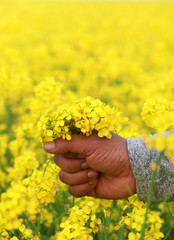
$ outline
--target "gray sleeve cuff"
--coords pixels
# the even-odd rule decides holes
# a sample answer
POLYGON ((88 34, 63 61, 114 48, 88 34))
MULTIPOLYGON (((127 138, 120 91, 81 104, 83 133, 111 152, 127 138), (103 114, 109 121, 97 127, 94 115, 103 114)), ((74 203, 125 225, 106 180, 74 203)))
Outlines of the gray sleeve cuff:
MULTIPOLYGON (((146 202, 147 200, 148 192, 151 179, 153 171, 149 168, 150 163, 156 162, 160 152, 155 149, 150 150, 146 147, 145 143, 141 137, 139 138, 127 138, 127 143, 130 163, 136 182, 136 190, 139 200, 146 202)), ((170 163, 169 159, 165 156, 163 156, 160 163, 159 169, 155 183, 152 200, 152 202, 156 203, 166 199, 168 201, 174 201, 174 167, 170 163)), ((164 136, 169 134, 171 132, 164 134, 164 136)))

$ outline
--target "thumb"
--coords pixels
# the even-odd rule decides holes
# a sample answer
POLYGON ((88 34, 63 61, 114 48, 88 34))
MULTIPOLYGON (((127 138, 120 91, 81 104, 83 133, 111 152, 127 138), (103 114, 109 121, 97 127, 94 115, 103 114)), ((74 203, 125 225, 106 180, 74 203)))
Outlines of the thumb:
POLYGON ((94 149, 95 144, 96 140, 96 139, 100 138, 95 134, 88 136, 76 135, 72 135, 72 136, 71 140, 64 140, 61 138, 59 138, 55 140, 52 142, 45 143, 44 146, 45 151, 46 151, 53 154, 64 154, 69 152, 73 153, 77 153, 82 154, 86 156, 89 156, 90 154, 94 149))

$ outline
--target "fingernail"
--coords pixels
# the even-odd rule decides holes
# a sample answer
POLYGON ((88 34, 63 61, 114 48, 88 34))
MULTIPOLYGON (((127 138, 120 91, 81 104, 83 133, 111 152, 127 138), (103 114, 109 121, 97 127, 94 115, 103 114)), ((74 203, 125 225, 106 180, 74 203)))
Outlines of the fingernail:
POLYGON ((82 163, 81 166, 82 169, 86 169, 90 167, 89 166, 86 161, 82 163))
POLYGON ((55 144, 54 140, 53 142, 48 142, 44 144, 44 148, 46 151, 50 151, 50 150, 54 149, 55 145, 55 144))
POLYGON ((93 178, 96 177, 96 172, 94 171, 89 171, 87 174, 89 178, 93 178))

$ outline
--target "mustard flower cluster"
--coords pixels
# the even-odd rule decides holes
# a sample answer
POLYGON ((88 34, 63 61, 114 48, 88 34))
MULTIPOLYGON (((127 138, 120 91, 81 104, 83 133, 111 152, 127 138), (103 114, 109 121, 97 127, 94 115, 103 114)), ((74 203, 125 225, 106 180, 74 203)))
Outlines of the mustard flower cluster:
POLYGON ((39 125, 40 130, 43 143, 47 142, 52 141, 57 138, 61 137, 64 139, 70 140, 72 134, 82 134, 88 136, 93 133, 97 132, 99 137, 107 137, 108 139, 112 137, 111 130, 118 133, 121 128, 128 122, 128 118, 121 119, 120 113, 116 108, 112 108, 102 102, 98 99, 94 99, 90 97, 86 97, 78 100, 75 104, 70 106, 64 105, 60 106, 55 110, 50 110, 49 112, 42 116, 38 125, 39 125))
POLYGON ((165 131, 173 129, 174 127, 173 119, 174 115, 174 101, 169 101, 168 99, 159 97, 161 98, 159 98, 156 99, 150 98, 147 99, 144 104, 143 107, 141 114, 142 118, 148 126, 149 126, 155 130, 157 134, 157 130, 160 133, 164 133, 165 131))
MULTIPOLYGON (((24 220, 21 216, 26 213, 29 219, 33 221, 37 220, 37 215, 42 213, 41 205, 46 206, 50 203, 55 201, 55 197, 56 193, 59 189, 58 187, 59 183, 58 176, 58 169, 55 164, 51 163, 43 174, 43 170, 35 169, 30 173, 28 168, 28 173, 30 176, 25 175, 23 177, 24 172, 19 173, 17 168, 18 167, 14 168, 14 172, 9 171, 8 177, 13 180, 11 185, 6 192, 1 195, 0 210, 0 232, 13 231, 19 229, 23 235, 27 239, 37 239, 38 235, 34 235, 30 229, 24 231, 25 227, 24 220), (14 179, 16 173, 18 180, 14 179), (21 181, 20 181, 22 177, 25 178, 21 181), (23 229, 23 232, 20 230, 23 229), (5 217, 8 216, 8 218, 5 217)), ((26 158, 23 155, 20 159, 22 160, 26 158)), ((43 220, 45 219, 50 220, 46 216, 43 220)), ((26 159, 31 158, 29 155, 26 159)), ((47 163, 43 166, 46 167, 47 163)), ((23 168, 27 171, 27 169, 23 168)), ((30 163, 30 161, 27 162, 30 163)))
POLYGON ((8 174, 7 177, 8 181, 17 181, 21 180, 25 177, 29 176, 36 168, 37 170, 38 165, 38 161, 37 161, 35 153, 28 151, 26 151, 23 155, 19 156, 14 159, 14 163, 13 167, 9 167, 7 170, 8 174))
POLYGON ((21 217, 24 212, 28 212, 28 214, 32 214, 36 213, 37 204, 32 197, 30 192, 27 192, 25 186, 19 183, 13 183, 11 187, 4 193, 3 192, 1 196, 0 209, 0 220, 1 218, 0 225, 0 233, 6 231, 12 231, 16 229, 18 229, 22 226, 24 219, 22 218, 21 217))
POLYGON ((57 238, 55 239, 65 240, 72 239, 83 240, 81 239, 89 240, 93 240, 93 237, 91 236, 91 232, 97 232, 99 229, 100 224, 101 226, 101 219, 97 219, 93 206, 94 208, 94 203, 93 201, 89 201, 85 206, 82 202, 79 206, 75 205, 73 208, 72 206, 69 216, 65 222, 61 223, 60 227, 64 229, 63 230, 57 234, 57 238), (88 223, 86 222, 90 222, 90 226, 88 229, 85 225, 88 223))
MULTIPOLYGON (((162 152, 164 151, 166 156, 170 159, 171 164, 174 166, 174 145, 173 147, 174 139, 174 133, 172 133, 167 136, 161 135, 157 135, 154 137, 150 137, 146 135, 145 134, 144 138, 149 149, 152 149, 154 147, 160 151, 162 152)), ((153 168, 153 164, 151 167, 153 168)))
MULTIPOLYGON (((154 128, 156 132, 163 133, 164 133, 169 130, 173 130, 174 128, 173 117, 174 119, 174 102, 168 100, 164 98, 150 99, 151 98, 147 99, 143 106, 142 113, 141 112, 142 117, 146 124, 152 128, 154 128)), ((160 151, 165 151, 165 153, 169 158, 173 166, 174 164, 174 144, 173 146, 174 138, 174 133, 170 132, 172 133, 167 136, 163 134, 148 137, 150 136, 145 135, 144 137, 146 140, 147 146, 151 149, 154 147, 160 151)), ((153 168, 153 164, 151 167, 153 168)))
MULTIPOLYGON (((128 239, 131 240, 139 240, 140 238, 140 234, 144 220, 144 215, 146 210, 145 205, 143 202, 139 202, 136 195, 129 198, 128 199, 127 204, 124 203, 124 205, 123 209, 124 213, 121 220, 117 226, 116 225, 115 230, 118 230, 125 225, 131 231, 128 235, 128 239), (126 209, 130 209, 127 212, 126 209)), ((160 213, 150 210, 149 209, 148 216, 147 226, 144 238, 145 240, 150 239, 158 240, 163 239, 164 235, 160 230, 162 226, 163 220, 159 217, 160 213)))
MULTIPOLYGON (((47 168, 44 173, 43 170, 39 170, 39 169, 34 171, 31 176, 28 177, 23 180, 23 184, 27 187, 27 192, 30 192, 33 196, 33 198, 37 198, 35 200, 44 205, 48 205, 50 202, 54 202, 55 200, 56 191, 58 191, 58 168, 52 163, 53 164, 49 164, 48 168, 47 168)), ((46 167, 47 163, 43 166, 46 167)))

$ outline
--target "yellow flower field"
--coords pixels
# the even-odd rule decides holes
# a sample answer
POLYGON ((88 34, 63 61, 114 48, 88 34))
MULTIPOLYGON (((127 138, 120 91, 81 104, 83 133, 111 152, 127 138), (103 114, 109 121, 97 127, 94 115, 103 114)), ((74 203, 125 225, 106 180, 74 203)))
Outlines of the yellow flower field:
MULTIPOLYGON (((86 197, 76 199, 70 195, 65 184, 60 181, 58 177, 59 168, 55 165, 52 156, 44 151, 41 140, 40 131, 46 140, 52 140, 53 133, 51 128, 43 131, 45 113, 60 106, 70 106, 88 96, 97 99, 106 104, 109 118, 114 126, 115 122, 112 118, 116 114, 109 109, 115 109, 122 120, 117 130, 118 134, 126 138, 144 136, 150 148, 154 146, 162 152, 167 148, 166 153, 174 165, 174 134, 167 138, 148 139, 148 134, 161 133, 174 128, 174 61, 174 2, 122 2, 34 1, 0 0, 0 7, 0 239, 23 240, 35 239, 48 240, 118 240, 142 240, 141 233, 146 208, 146 204, 139 201, 136 195, 132 196, 128 199, 115 201, 95 199, 86 197)), ((174 232, 174 203, 163 202, 150 207, 143 239, 148 240, 168 239, 173 240, 174 232)), ((81 127, 81 131, 87 135, 91 134, 92 130, 86 124, 83 128, 81 123, 77 123, 75 114, 73 126, 81 127)), ((104 129, 98 127, 100 137, 110 136, 111 127, 106 124, 104 129)), ((56 135, 70 140, 72 134, 68 132, 56 135)), ((99 103, 93 105, 99 104, 98 111, 101 117, 104 111, 99 103)), ((59 134, 59 127, 64 127, 64 122, 60 122, 56 129, 59 134)), ((91 120, 93 125, 98 121, 91 120)), ((85 104, 79 107, 83 107, 87 110, 85 104)), ((68 114, 73 114, 68 108, 68 114)), ((156 166, 150 166, 154 170, 156 166)))

